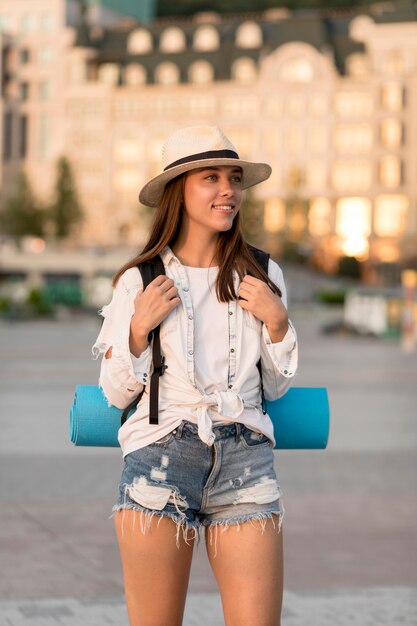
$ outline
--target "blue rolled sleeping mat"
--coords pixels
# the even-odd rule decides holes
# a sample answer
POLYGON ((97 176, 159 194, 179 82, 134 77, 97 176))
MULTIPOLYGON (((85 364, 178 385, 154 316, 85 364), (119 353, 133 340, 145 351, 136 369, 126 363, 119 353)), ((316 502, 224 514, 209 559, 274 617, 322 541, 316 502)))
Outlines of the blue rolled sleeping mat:
MULTIPOLYGON (((274 401, 266 401, 267 412, 273 422, 276 442, 275 449, 324 449, 327 445, 329 435, 330 415, 327 388, 295 387, 290 389, 284 396, 274 401)), ((78 446, 118 447, 118 431, 120 427, 123 410, 109 405, 101 389, 97 386, 77 385, 73 405, 70 412, 70 441, 78 446)), ((132 409, 130 415, 136 410, 132 409)))

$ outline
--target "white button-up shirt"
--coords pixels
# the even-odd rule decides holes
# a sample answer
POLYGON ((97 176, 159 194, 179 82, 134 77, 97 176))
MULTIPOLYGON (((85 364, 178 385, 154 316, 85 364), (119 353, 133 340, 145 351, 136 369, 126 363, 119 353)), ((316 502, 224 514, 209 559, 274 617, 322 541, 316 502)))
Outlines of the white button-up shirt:
MULTIPOLYGON (((297 369, 298 351, 295 331, 291 323, 283 340, 273 344, 266 328, 255 316, 240 307, 237 301, 220 304, 215 296, 214 282, 210 285, 199 314, 209 317, 219 316, 224 320, 223 345, 219 345, 219 341, 208 341, 203 350, 196 349, 195 315, 190 278, 186 269, 167 246, 161 254, 167 276, 173 280, 178 290, 181 302, 162 322, 160 331, 161 349, 167 368, 159 380, 159 425, 149 425, 149 382, 152 370, 152 359, 150 346, 137 358, 129 352, 130 323, 134 310, 134 298, 144 288, 138 268, 131 268, 122 275, 115 288, 111 302, 101 310, 104 320, 100 333, 93 347, 93 354, 97 357, 112 347, 112 357, 102 359, 99 383, 110 405, 123 409, 145 388, 145 392, 135 412, 119 430, 119 440, 124 456, 161 438, 173 430, 185 419, 197 424, 200 438, 209 446, 214 442, 213 423, 241 422, 256 431, 264 433, 275 443, 272 421, 261 409, 260 378, 257 363, 261 359, 263 383, 265 398, 275 400, 286 392, 297 369), (204 387, 195 372, 202 372, 200 379, 207 368, 205 361, 223 350, 225 366, 215 383, 204 387)), ((281 268, 271 259, 267 270, 271 280, 281 289, 283 304, 287 306, 286 291, 281 268)), ((239 284, 237 273, 234 277, 236 292, 239 284)))

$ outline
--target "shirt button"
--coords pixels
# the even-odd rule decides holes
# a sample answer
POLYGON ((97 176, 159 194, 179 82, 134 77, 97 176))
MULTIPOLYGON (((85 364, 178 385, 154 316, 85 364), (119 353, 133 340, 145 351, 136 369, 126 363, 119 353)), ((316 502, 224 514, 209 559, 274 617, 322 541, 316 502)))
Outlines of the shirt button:
POLYGON ((231 384, 229 384, 228 387, 230 389, 234 386, 231 384))
POLYGON ((146 374, 148 373, 145 373, 143 375, 145 379, 148 375, 146 374))
POLYGON ((283 372, 284 374, 288 374, 288 370, 286 368, 283 372))
POLYGON ((231 353, 234 353, 235 351, 232 347, 230 350, 231 353))
POLYGON ((189 290, 189 288, 188 287, 184 287, 183 290, 184 292, 188 292, 189 290))
POLYGON ((193 318, 192 314, 191 316, 190 314, 188 317, 189 320, 192 320, 193 318))
POLYGON ((193 350, 189 350, 188 353, 189 355, 193 355, 194 351, 193 353, 193 350))
POLYGON ((229 311, 229 314, 230 316, 234 314, 233 313, 232 311, 229 311))

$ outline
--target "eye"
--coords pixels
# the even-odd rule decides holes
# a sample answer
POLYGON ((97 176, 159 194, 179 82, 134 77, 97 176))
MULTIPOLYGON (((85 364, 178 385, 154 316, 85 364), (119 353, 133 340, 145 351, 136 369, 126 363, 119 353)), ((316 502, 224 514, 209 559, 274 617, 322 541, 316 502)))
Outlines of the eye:
POLYGON ((210 175, 206 176, 206 179, 212 181, 216 181, 217 179, 217 174, 209 174, 210 175))
POLYGON ((241 174, 237 174, 232 176, 232 182, 238 184, 240 184, 242 182, 242 178, 241 174))

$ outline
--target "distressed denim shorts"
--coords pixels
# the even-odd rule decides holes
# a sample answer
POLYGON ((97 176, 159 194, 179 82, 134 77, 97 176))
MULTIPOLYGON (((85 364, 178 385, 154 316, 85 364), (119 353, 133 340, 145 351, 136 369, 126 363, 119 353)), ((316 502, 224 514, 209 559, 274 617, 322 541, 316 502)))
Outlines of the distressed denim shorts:
POLYGON ((284 512, 281 500, 281 491, 275 474, 272 442, 264 435, 254 431, 239 423, 224 424, 212 427, 216 437, 213 446, 208 446, 198 437, 197 425, 184 420, 176 429, 156 442, 126 455, 119 490, 119 499, 112 511, 131 509, 141 512, 140 521, 142 532, 146 532, 153 516, 170 517, 177 525, 177 546, 180 529, 186 541, 190 530, 199 541, 199 527, 206 526, 211 530, 220 528, 224 530, 230 525, 251 521, 264 531, 266 520, 278 517, 277 527, 279 532, 284 512))

